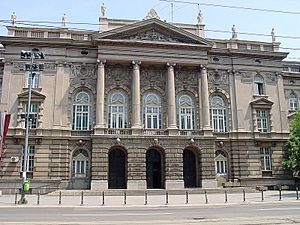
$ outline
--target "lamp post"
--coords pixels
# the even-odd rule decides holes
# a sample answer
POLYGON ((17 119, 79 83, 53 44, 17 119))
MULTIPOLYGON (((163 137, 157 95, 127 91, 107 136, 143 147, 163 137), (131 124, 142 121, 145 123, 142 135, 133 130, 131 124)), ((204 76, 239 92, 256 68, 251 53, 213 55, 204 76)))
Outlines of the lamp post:
POLYGON ((34 59, 44 59, 44 55, 43 53, 39 51, 40 50, 35 48, 30 51, 21 51, 21 59, 29 59, 31 60, 30 64, 25 64, 25 71, 29 71, 28 84, 28 99, 26 112, 25 117, 25 129, 26 127, 25 134, 24 155, 23 166, 22 177, 21 198, 18 203, 21 204, 27 204, 27 201, 25 195, 25 183, 27 179, 27 175, 29 163, 28 158, 28 150, 29 130, 30 114, 31 102, 32 82, 35 75, 36 75, 35 71, 41 71, 45 68, 43 64, 36 64, 34 63, 34 59))

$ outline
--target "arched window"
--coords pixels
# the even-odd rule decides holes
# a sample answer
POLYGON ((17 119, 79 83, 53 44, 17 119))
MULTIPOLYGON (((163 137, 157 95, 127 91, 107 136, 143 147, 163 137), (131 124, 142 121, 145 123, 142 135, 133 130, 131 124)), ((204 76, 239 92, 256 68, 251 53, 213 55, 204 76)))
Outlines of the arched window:
POLYGON ((298 109, 298 99, 296 94, 292 93, 289 98, 290 108, 290 110, 294 111, 298 109))
POLYGON ((189 95, 183 94, 178 97, 178 111, 179 128, 185 130, 194 129, 195 125, 194 124, 194 102, 192 98, 189 95))
POLYGON ((265 94, 264 87, 264 80, 262 76, 258 75, 256 75, 254 79, 255 93, 257 95, 261 95, 265 94))
POLYGON ((82 149, 81 149, 74 151, 72 159, 72 176, 75 177, 87 177, 89 172, 89 156, 87 151, 82 149))
POLYGON ((143 116, 144 124, 146 129, 161 129, 162 125, 161 104, 161 98, 157 95, 153 93, 149 93, 144 96, 143 107, 143 116))
POLYGON ((114 91, 109 95, 108 104, 108 127, 111 128, 127 128, 127 96, 123 93, 120 91, 114 91))
POLYGON ((75 96, 73 104, 73 125, 72 129, 75 130, 89 130, 90 128, 90 121, 91 101, 90 96, 87 92, 83 91, 79 91, 75 96))
POLYGON ((226 154, 222 151, 218 150, 217 152, 216 150, 215 157, 215 164, 216 174, 219 175, 227 175, 228 173, 228 165, 227 158, 226 154))
POLYGON ((213 127, 214 132, 226 132, 227 130, 227 112, 226 105, 222 97, 215 95, 210 98, 210 106, 211 124, 212 129, 213 127))

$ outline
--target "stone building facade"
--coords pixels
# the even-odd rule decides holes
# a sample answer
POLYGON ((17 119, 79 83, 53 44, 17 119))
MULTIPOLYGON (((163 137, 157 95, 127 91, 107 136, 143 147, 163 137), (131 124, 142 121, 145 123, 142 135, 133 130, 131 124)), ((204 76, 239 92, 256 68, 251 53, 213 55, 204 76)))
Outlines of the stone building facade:
POLYGON ((143 189, 147 188, 178 189, 194 187, 210 188, 220 186, 229 181, 234 185, 256 186, 261 185, 294 184, 292 178, 285 173, 281 165, 285 152, 284 146, 289 133, 288 120, 290 94, 299 91, 291 89, 290 76, 283 72, 282 60, 288 55, 278 50, 280 43, 238 40, 235 32, 229 40, 205 39, 203 19, 196 25, 166 23, 151 13, 143 21, 114 20, 100 17, 100 32, 88 32, 71 30, 64 26, 57 29, 18 27, 14 25, 8 27, 8 35, 0 37, 4 50, 2 64, 2 78, 1 109, 13 114, 6 143, 4 158, 1 165, 0 182, 1 187, 18 187, 21 181, 22 161, 25 130, 24 116, 28 99, 28 73, 24 68, 28 60, 20 59, 20 51, 37 48, 45 54, 45 59, 34 62, 44 64, 45 70, 36 73, 31 81, 33 85, 29 139, 29 176, 34 187, 101 190, 112 188, 143 189))

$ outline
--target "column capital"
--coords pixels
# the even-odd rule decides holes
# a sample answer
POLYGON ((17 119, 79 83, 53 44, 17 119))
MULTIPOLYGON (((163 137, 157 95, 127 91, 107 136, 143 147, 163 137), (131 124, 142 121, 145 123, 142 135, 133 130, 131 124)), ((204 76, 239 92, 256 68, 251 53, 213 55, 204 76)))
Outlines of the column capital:
POLYGON ((172 63, 168 62, 166 63, 167 67, 175 67, 176 65, 176 63, 172 63))
POLYGON ((104 59, 97 59, 97 64, 100 65, 98 64, 102 65, 106 64, 106 60, 104 59))
POLYGON ((205 65, 201 64, 200 67, 201 70, 206 70, 207 69, 206 66, 208 65, 205 65))
POLYGON ((130 63, 132 63, 134 69, 138 69, 141 64, 141 61, 135 60, 134 60, 130 63))

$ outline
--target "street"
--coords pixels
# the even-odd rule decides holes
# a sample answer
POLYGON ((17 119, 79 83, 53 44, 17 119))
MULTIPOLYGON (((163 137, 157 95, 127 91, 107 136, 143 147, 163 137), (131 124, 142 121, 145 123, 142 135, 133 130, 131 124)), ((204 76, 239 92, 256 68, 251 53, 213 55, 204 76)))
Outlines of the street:
POLYGON ((245 224, 300 224, 300 204, 297 202, 279 202, 277 203, 234 204, 190 206, 192 205, 174 206, 128 206, 116 207, 100 206, 96 207, 82 206, 73 207, 53 206, 14 206, 12 207, 0 206, 0 224, 220 224, 224 225, 245 224))

